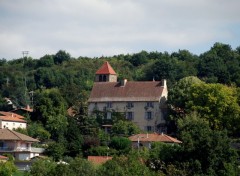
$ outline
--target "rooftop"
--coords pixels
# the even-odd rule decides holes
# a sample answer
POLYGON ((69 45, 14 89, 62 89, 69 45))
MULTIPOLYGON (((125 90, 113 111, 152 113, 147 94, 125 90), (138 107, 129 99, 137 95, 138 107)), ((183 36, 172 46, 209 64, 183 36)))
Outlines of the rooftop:
POLYGON ((125 85, 123 87, 121 83, 115 82, 95 82, 92 89, 90 97, 88 101, 89 102, 106 102, 113 101, 111 102, 118 101, 159 101, 162 94, 163 90, 164 87, 162 86, 161 81, 136 81, 138 82, 132 81, 127 81, 125 85))
POLYGON ((116 75, 116 73, 113 69, 109 63, 109 62, 106 61, 100 68, 101 69, 97 70, 96 74, 109 74, 116 75))
POLYGON ((90 161, 94 164, 102 164, 106 162, 107 162, 107 161, 112 159, 112 157, 108 156, 88 156, 88 161, 90 161))
POLYGON ((150 134, 137 134, 129 137, 129 139, 133 142, 139 142, 137 141, 146 142, 156 142, 173 143, 183 143, 177 139, 162 133, 163 134, 152 133, 150 134))
POLYGON ((10 112, 0 111, 0 115, 7 116, 16 117, 17 118, 24 119, 24 116, 22 116, 13 112, 10 112))
POLYGON ((26 123, 26 121, 22 119, 24 118, 24 117, 14 113, 10 112, 8 112, 0 111, 0 120, 7 121, 19 122, 26 123))
POLYGON ((39 142, 38 140, 26 135, 10 130, 6 128, 2 129, 0 129, 0 140, 5 140, 16 141, 20 141, 35 142, 39 142))

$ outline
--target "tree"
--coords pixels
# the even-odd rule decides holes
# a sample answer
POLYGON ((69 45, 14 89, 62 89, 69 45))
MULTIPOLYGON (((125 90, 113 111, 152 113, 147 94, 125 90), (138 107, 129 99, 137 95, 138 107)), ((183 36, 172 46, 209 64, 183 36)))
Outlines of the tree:
POLYGON ((78 122, 77 124, 77 119, 76 119, 73 117, 69 117, 68 120, 68 126, 67 130, 65 134, 65 137, 68 143, 67 148, 68 154, 71 156, 75 156, 79 154, 80 154, 83 143, 83 136, 82 136, 80 128, 78 122))
POLYGON ((69 61, 71 58, 70 54, 65 52, 64 50, 59 50, 55 55, 53 59, 54 59, 54 63, 57 64, 61 64, 65 61, 69 61))
POLYGON ((63 158, 63 156, 66 151, 66 146, 65 146, 61 143, 51 142, 53 143, 49 143, 47 149, 46 148, 46 153, 53 158, 54 161, 58 161, 63 158))
POLYGON ((49 139, 51 136, 51 134, 43 127, 41 123, 34 122, 30 123, 27 127, 27 134, 31 136, 32 137, 37 138, 42 141, 49 139))
POLYGON ((237 135, 240 128, 239 124, 240 120, 240 109, 238 95, 236 87, 228 87, 224 85, 220 84, 207 84, 201 81, 195 77, 187 77, 178 81, 174 87, 169 90, 168 102, 171 106, 175 113, 174 116, 176 118, 182 117, 189 113, 194 111, 200 114, 201 118, 207 119, 212 129, 219 129, 221 130, 226 129, 233 135, 237 135))
POLYGON ((43 125, 51 134, 52 139, 58 140, 60 136, 63 136, 67 128, 66 107, 66 103, 62 96, 61 95, 58 89, 46 89, 41 92, 37 92, 35 96, 35 104, 34 108, 35 110, 33 116, 35 119, 32 120, 36 120, 36 116, 37 118, 43 125))
POLYGON ((191 76, 180 79, 177 83, 176 81, 175 85, 170 89, 169 88, 168 99, 168 104, 170 104, 175 111, 175 112, 179 114, 181 113, 185 113, 186 110, 187 112, 186 105, 186 101, 187 103, 190 99, 191 86, 195 84, 200 84, 200 86, 203 82, 201 80, 194 76, 191 76))
POLYGON ((10 176, 15 172, 16 172, 17 169, 13 162, 14 161, 8 161, 4 162, 0 162, 0 175, 3 176, 10 176))
POLYGON ((237 93, 236 88, 232 87, 228 87, 220 84, 196 84, 191 87, 189 102, 186 102, 186 106, 189 110, 198 112, 202 116, 200 117, 208 120, 210 125, 213 129, 226 129, 234 135, 237 135, 240 128, 239 124, 240 122, 240 107, 238 103, 237 93))
POLYGON ((42 57, 41 57, 38 62, 37 65, 39 67, 50 67, 54 65, 54 63, 53 56, 51 55, 46 55, 42 57))
POLYGON ((122 137, 113 137, 111 140, 110 145, 109 143, 109 147, 110 147, 117 150, 119 153, 120 154, 124 154, 125 152, 125 154, 129 152, 131 148, 131 142, 128 138, 122 137))
POLYGON ((29 174, 32 176, 55 176, 55 171, 57 164, 51 160, 49 159, 40 159, 36 161, 35 161, 30 168, 30 170, 29 174))
POLYGON ((213 47, 207 52, 200 55, 200 61, 198 67, 198 72, 199 70, 198 76, 206 80, 206 82, 213 83, 221 83, 230 85, 232 83, 236 81, 236 77, 238 79, 237 81, 239 84, 239 75, 240 67, 239 69, 240 62, 238 58, 240 54, 238 54, 232 50, 230 45, 219 43, 215 43, 213 47))
POLYGON ((96 174, 96 171, 92 163, 91 163, 85 159, 83 159, 78 157, 74 159, 74 160, 69 163, 70 165, 69 167, 72 172, 72 176, 92 176, 96 174))
POLYGON ((154 172, 149 169, 145 164, 142 159, 135 155, 129 155, 131 156, 127 156, 115 157, 111 160, 108 161, 99 168, 97 174, 101 176, 107 175, 110 176, 116 176, 114 175, 123 176, 127 175, 130 176, 141 175, 146 176, 150 176, 159 175, 159 173, 154 172))
POLYGON ((119 120, 119 121, 113 124, 111 131, 112 135, 119 135, 127 137, 133 135, 133 134, 137 134, 141 132, 141 130, 137 125, 132 122, 128 121, 119 120))
POLYGON ((192 175, 196 174, 211 175, 228 175, 233 172, 237 176, 238 169, 237 164, 238 166, 237 158, 238 156, 235 150, 231 148, 229 139, 227 135, 226 131, 219 131, 211 130, 206 120, 200 118, 195 114, 187 116, 183 119, 178 119, 179 137, 183 141, 182 145, 183 151, 181 154, 181 158, 180 162, 188 162, 190 167, 188 168, 196 168, 194 169, 190 169, 192 175))

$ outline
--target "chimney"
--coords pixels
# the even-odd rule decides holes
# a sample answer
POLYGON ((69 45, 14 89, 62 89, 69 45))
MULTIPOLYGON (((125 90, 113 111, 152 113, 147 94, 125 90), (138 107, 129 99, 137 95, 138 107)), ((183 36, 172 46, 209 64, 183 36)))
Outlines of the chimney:
POLYGON ((125 79, 121 81, 121 86, 125 87, 124 86, 126 85, 127 81, 127 79, 125 79))
POLYGON ((166 79, 162 79, 161 82, 161 86, 165 88, 167 87, 167 83, 166 79))

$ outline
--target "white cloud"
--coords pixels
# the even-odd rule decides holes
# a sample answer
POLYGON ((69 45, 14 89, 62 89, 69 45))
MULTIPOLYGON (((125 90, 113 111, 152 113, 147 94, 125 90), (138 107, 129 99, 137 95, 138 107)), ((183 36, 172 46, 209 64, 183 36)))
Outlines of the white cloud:
POLYGON ((0 58, 5 58, 9 59, 21 57, 21 50, 29 50, 32 57, 38 58, 46 54, 53 54, 62 49, 66 50, 75 57, 82 56, 91 56, 111 55, 136 52, 143 50, 156 51, 154 50, 165 51, 163 50, 172 51, 176 49, 190 49, 198 54, 202 51, 203 46, 210 46, 215 42, 225 42, 231 45, 240 44, 240 34, 237 32, 240 25, 240 12, 238 8, 240 5, 240 1, 236 0, 199 0, 195 1, 189 0, 148 0, 86 0, 44 0, 40 1, 36 0, 17 0, 13 1, 3 0, 0 3, 0 58))

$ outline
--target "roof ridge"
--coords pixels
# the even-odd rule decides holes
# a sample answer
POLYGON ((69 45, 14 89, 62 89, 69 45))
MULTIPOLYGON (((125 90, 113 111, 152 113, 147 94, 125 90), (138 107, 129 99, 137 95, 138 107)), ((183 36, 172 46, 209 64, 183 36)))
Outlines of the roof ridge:
POLYGON ((12 133, 18 138, 21 140, 23 140, 21 137, 20 138, 18 134, 17 136, 17 132, 14 131, 7 128, 6 129, 12 133))

